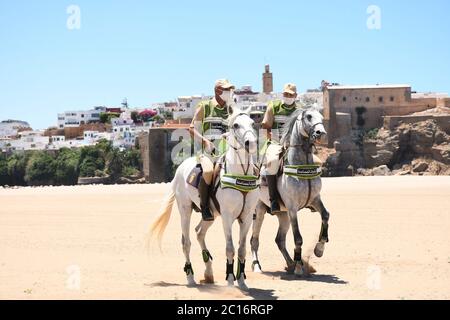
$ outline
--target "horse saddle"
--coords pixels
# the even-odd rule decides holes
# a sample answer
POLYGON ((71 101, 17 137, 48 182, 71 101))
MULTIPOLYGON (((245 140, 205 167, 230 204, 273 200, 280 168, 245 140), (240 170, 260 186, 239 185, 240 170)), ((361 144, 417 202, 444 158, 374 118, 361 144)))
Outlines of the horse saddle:
POLYGON ((199 189, 198 188, 203 172, 202 168, 200 164, 197 164, 191 171, 187 178, 187 183, 197 189, 199 189))
MULTIPOLYGON (((279 178, 283 175, 285 166, 285 161, 284 157, 280 157, 280 164, 279 169, 277 173, 277 178, 279 178)), ((268 187, 267 179, 266 177, 265 170, 262 170, 261 179, 261 186, 268 187)), ((278 193, 278 199, 277 199, 281 209, 282 209, 282 212, 287 212, 286 206, 285 205, 279 194, 279 190, 278 193)), ((305 207, 309 209, 310 209, 311 212, 318 212, 312 207, 305 207)), ((267 212, 271 214, 270 212, 270 208, 267 207, 267 212)))
MULTIPOLYGON (((220 207, 216 197, 217 190, 220 184, 219 174, 221 169, 221 165, 220 161, 216 163, 215 162, 212 182, 212 186, 210 186, 209 198, 212 200, 216 209, 220 214, 220 207)), ((186 183, 192 186, 196 189, 198 189, 199 184, 203 174, 203 170, 201 164, 197 164, 191 171, 187 178, 186 183)), ((193 202, 193 209, 197 212, 201 212, 200 208, 198 208, 193 202)))

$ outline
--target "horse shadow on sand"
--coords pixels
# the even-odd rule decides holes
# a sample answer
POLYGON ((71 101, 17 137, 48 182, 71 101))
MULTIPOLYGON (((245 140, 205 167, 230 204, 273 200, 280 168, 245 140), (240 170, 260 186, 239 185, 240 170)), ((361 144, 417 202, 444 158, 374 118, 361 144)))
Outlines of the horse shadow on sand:
POLYGON ((271 277, 278 278, 285 281, 298 281, 315 282, 326 283, 330 284, 343 285, 348 284, 348 282, 339 278, 335 275, 331 275, 312 273, 302 276, 298 276, 292 273, 294 272, 278 271, 273 272, 269 271, 263 271, 262 274, 263 275, 271 277))
POLYGON ((243 291, 237 287, 232 287, 214 284, 208 284, 202 283, 190 286, 185 284, 171 283, 163 281, 158 282, 149 284, 145 284, 145 286, 152 287, 177 287, 194 288, 203 293, 208 293, 214 295, 219 295, 223 297, 232 299, 235 298, 245 298, 250 297, 255 300, 276 300, 279 298, 274 295, 274 290, 268 290, 255 288, 251 288, 247 291, 243 291))

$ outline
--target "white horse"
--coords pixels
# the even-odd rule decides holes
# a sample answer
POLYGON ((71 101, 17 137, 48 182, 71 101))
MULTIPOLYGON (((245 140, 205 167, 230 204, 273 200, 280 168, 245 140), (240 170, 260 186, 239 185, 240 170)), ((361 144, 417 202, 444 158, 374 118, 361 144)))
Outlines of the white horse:
MULTIPOLYGON (((242 111, 234 107, 228 121, 230 130, 225 136, 227 140, 228 148, 222 162, 222 168, 219 175, 220 181, 216 194, 219 209, 211 199, 210 206, 215 216, 221 215, 226 242, 226 250, 227 264, 226 279, 231 287, 236 279, 240 288, 248 291, 245 281, 246 238, 252 223, 252 218, 259 196, 259 179, 254 172, 253 156, 257 153, 257 139, 254 127, 254 123, 247 111, 242 111), (232 237, 232 225, 235 220, 239 220, 240 228, 237 271, 236 277, 233 270, 235 252, 232 237)), ((188 285, 195 285, 194 275, 190 257, 190 224, 193 204, 200 209, 200 200, 198 190, 186 182, 188 177, 197 165, 197 161, 195 157, 186 160, 179 166, 171 183, 171 191, 163 207, 161 214, 151 227, 151 234, 158 236, 160 242, 165 229, 169 221, 173 204, 176 198, 181 219, 182 239, 183 250, 186 260, 184 270, 186 274, 188 285)), ((204 275, 206 283, 214 283, 214 279, 212 267, 212 257, 205 243, 205 237, 208 230, 214 222, 201 220, 195 230, 197 234, 197 239, 202 249, 202 253, 206 268, 204 275)))
MULTIPOLYGON (((275 241, 287 264, 287 271, 293 271, 297 275, 301 275, 309 270, 303 270, 302 253, 303 240, 299 228, 297 217, 297 212, 304 208, 308 208, 320 212, 322 220, 321 231, 314 252, 317 257, 321 257, 324 252, 325 244, 328 240, 328 227, 329 213, 324 206, 320 197, 321 188, 320 167, 313 164, 312 148, 313 144, 321 139, 326 133, 322 122, 323 117, 317 107, 313 107, 304 110, 300 109, 294 112, 283 128, 284 132, 281 142, 287 149, 287 158, 284 165, 283 175, 278 178, 277 186, 281 198, 287 211, 277 215, 279 226, 275 241), (286 235, 291 225, 292 227, 295 245, 293 261, 286 249, 286 235)), ((258 258, 259 240, 259 235, 266 211, 270 204, 267 187, 261 187, 261 197, 256 209, 256 218, 253 225, 253 232, 251 240, 251 247, 253 258, 252 269, 256 272, 261 272, 261 266, 258 258)))

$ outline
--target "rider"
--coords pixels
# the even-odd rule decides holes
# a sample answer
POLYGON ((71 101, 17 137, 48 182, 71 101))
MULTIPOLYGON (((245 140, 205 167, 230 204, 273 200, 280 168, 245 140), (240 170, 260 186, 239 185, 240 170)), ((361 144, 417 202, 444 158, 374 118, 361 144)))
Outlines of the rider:
POLYGON ((280 164, 280 155, 283 150, 281 143, 280 145, 281 131, 282 127, 287 121, 289 117, 298 107, 295 101, 297 97, 297 90, 296 85, 292 83, 289 83, 284 86, 282 100, 276 100, 269 102, 262 124, 262 128, 267 130, 268 146, 266 152, 266 158, 267 164, 266 166, 267 180, 271 205, 270 208, 272 214, 280 213, 280 208, 278 200, 277 181, 277 175, 280 164))
POLYGON ((214 164, 214 158, 216 155, 216 148, 220 155, 225 152, 226 144, 222 135, 228 131, 228 123, 227 119, 230 112, 229 107, 232 102, 232 91, 236 88, 226 79, 218 79, 215 84, 215 97, 209 100, 202 101, 198 106, 195 113, 189 129, 191 135, 195 141, 201 142, 202 147, 202 151, 198 158, 198 160, 201 165, 203 173, 198 187, 200 198, 200 206, 203 220, 208 221, 213 221, 214 217, 209 207, 209 201, 210 187, 213 178, 214 164), (213 141, 219 142, 217 148, 213 141))

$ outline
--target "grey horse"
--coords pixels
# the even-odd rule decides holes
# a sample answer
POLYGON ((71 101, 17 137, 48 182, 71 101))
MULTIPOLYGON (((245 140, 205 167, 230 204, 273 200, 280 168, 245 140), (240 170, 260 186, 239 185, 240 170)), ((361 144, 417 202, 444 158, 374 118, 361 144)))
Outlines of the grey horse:
MULTIPOLYGON (((275 241, 287 264, 286 270, 293 272, 297 275, 303 275, 305 271, 302 259, 302 247, 303 241, 298 224, 297 213, 305 207, 320 213, 322 220, 321 229, 318 241, 313 252, 318 258, 323 256, 325 245, 328 241, 328 229, 329 213, 322 202, 320 195, 322 185, 320 175, 321 167, 313 164, 312 146, 327 134, 323 124, 323 117, 318 107, 314 106, 306 109, 300 109, 294 112, 284 127, 281 142, 287 150, 287 156, 285 160, 283 173, 278 180, 278 190, 286 211, 277 215, 279 226, 275 241), (295 243, 294 258, 293 260, 286 249, 286 234, 291 226, 295 243)), ((251 241, 251 247, 253 259, 252 268, 254 272, 261 272, 261 266, 258 258, 259 236, 265 214, 270 203, 267 187, 261 187, 260 200, 257 205, 251 241)))

